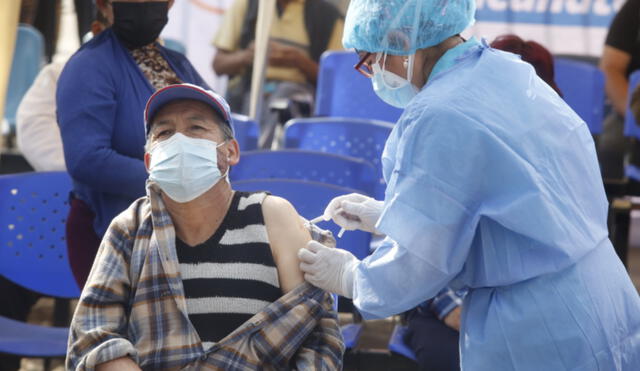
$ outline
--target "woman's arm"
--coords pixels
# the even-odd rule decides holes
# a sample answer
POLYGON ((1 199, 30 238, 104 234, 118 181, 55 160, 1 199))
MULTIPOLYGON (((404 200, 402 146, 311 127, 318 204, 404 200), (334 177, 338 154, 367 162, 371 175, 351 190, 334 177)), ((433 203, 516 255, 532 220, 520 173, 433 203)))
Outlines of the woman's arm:
MULTIPOLYGON (((115 83, 109 73, 107 63, 94 63, 85 56, 78 60, 71 59, 63 71, 58 82, 56 99, 58 124, 60 128, 67 168, 73 178, 88 185, 97 191, 123 195, 132 198, 137 198, 144 194, 144 187, 147 175, 142 159, 130 157, 117 152, 112 147, 118 107, 115 83)), ((142 112, 141 107, 140 116, 130 118, 132 126, 130 136, 133 136, 134 124, 139 122, 142 112)))

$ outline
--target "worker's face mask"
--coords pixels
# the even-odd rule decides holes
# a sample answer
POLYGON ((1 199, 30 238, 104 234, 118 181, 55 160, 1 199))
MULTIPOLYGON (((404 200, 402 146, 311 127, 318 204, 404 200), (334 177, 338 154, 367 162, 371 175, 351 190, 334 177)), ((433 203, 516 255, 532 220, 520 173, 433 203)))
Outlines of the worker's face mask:
POLYGON ((157 39, 168 20, 168 1, 156 1, 152 2, 133 3, 125 2, 113 2, 114 23, 111 27, 120 40, 124 42, 127 46, 135 48, 150 44, 157 39))
POLYGON ((417 94, 418 90, 411 82, 413 73, 414 59, 414 54, 408 58, 407 68, 408 70, 406 79, 392 72, 385 70, 386 53, 378 53, 376 60, 372 67, 373 76, 372 77, 372 82, 375 93, 385 102, 395 107, 401 108, 405 108, 408 104, 417 94))
POLYGON ((172 137, 156 144, 150 151, 149 179, 157 183, 164 193, 173 200, 180 203, 189 202, 202 195, 228 174, 228 169, 223 176, 218 167, 217 149, 225 142, 218 144, 210 140, 188 137, 180 133, 175 133, 172 137))

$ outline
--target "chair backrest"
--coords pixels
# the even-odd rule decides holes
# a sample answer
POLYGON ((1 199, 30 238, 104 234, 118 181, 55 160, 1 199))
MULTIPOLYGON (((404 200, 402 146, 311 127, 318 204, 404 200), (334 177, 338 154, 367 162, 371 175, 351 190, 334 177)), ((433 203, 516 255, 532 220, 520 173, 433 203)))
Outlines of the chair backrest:
POLYGON ((15 283, 34 291, 51 296, 71 298, 79 296, 80 291, 69 267, 65 237, 65 224, 69 208, 68 197, 72 187, 71 178, 64 172, 50 172, 46 173, 28 173, 0 176, 0 274, 15 283))
MULTIPOLYGON (((325 208, 334 197, 355 192, 357 190, 309 181, 284 179, 256 179, 232 182, 233 188, 242 191, 267 191, 274 195, 287 199, 296 209, 300 215, 310 220, 323 214, 325 208)), ((336 238, 340 228, 332 222, 320 222, 318 226, 332 231, 337 241, 337 247, 345 249, 351 252, 357 257, 361 259, 368 256, 371 234, 360 231, 346 231, 342 238, 336 238)))
POLYGON ((232 113, 232 122, 236 139, 239 144, 241 152, 255 150, 258 148, 258 141, 260 129, 258 123, 246 116, 240 114, 232 113))
MULTIPOLYGON (((629 77, 628 95, 624 120, 624 135, 638 139, 640 139, 640 127, 638 126, 640 123, 636 122, 635 118, 630 108, 631 98, 634 91, 640 84, 640 70, 635 70, 629 77)), ((640 181, 640 169, 632 163, 625 166, 625 175, 633 180, 640 181)))
POLYGON ((638 126, 640 123, 637 123, 633 114, 630 108, 631 98, 633 93, 638 86, 640 86, 640 70, 635 70, 629 77, 629 82, 627 102, 625 115, 624 128, 624 134, 627 136, 635 137, 636 139, 640 139, 640 126, 638 126))
POLYGON ((604 116, 605 94, 605 83, 604 74, 597 67, 591 63, 563 58, 555 58, 555 81, 561 91, 566 102, 587 124, 592 134, 598 134, 602 132, 602 128, 604 116))
POLYGON ((285 127, 285 148, 293 148, 331 153, 364 159, 372 163, 376 168, 376 175, 379 180, 374 196, 380 199, 384 194, 384 182, 382 174, 381 156, 387 139, 394 125, 386 122, 371 120, 347 118, 307 118, 290 120, 285 127))
POLYGON ((380 99, 373 90, 371 80, 354 70, 354 65, 358 64, 358 57, 356 53, 351 51, 332 51, 324 53, 320 61, 315 106, 315 116, 351 117, 373 119, 391 122, 396 122, 403 111, 390 105, 380 99))
POLYGON ((315 181, 358 190, 372 196, 378 179, 375 167, 367 160, 321 152, 297 150, 279 150, 277 151, 250 151, 241 153, 240 162, 230 170, 230 179, 234 181, 252 179, 269 179, 273 178, 315 181))
POLYGON ((32 26, 24 24, 20 24, 18 28, 7 93, 5 111, 4 115, 8 122, 11 130, 15 131, 15 120, 17 108, 24 95, 33 83, 44 62, 44 39, 40 32, 32 26))
POLYGON ((182 54, 186 55, 187 51, 185 46, 182 42, 175 39, 168 38, 164 38, 163 40, 164 44, 165 47, 172 50, 182 54))

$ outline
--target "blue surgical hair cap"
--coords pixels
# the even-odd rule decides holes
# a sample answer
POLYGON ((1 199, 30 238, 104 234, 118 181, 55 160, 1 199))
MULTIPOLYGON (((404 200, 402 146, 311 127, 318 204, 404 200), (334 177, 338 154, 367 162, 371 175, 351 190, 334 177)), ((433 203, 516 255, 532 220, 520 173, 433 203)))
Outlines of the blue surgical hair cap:
POLYGON ((475 5, 475 0, 351 0, 346 16, 343 37, 343 46, 348 49, 353 48, 360 51, 375 52, 386 52, 393 55, 412 55, 416 50, 435 46, 450 37, 460 33, 474 23, 475 5))

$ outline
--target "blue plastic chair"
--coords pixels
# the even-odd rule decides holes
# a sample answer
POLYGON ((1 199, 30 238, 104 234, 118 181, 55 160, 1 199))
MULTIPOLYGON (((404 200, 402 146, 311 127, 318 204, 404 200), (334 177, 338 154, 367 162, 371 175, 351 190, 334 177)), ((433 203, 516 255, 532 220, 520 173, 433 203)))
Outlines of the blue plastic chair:
MULTIPOLYGON (((67 199, 72 186, 70 177, 65 172, 51 172, 49 173, 28 173, 0 176, 0 256, 0 274, 15 283, 33 291, 49 296, 64 298, 77 298, 81 294, 69 267, 65 239, 65 223, 69 207, 67 199)), ((0 317, 0 352, 25 356, 44 357, 65 356, 68 328, 61 328, 37 326, 0 317)))
MULTIPOLYGON (((282 197, 290 202, 301 216, 310 220, 323 214, 325 208, 332 199, 338 196, 356 192, 361 193, 354 189, 317 182, 291 179, 251 179, 235 181, 231 184, 235 190, 244 191, 267 191, 274 195, 282 197)), ((337 247, 348 250, 361 260, 368 255, 371 234, 361 231, 346 231, 341 239, 337 237, 340 228, 331 221, 318 223, 319 227, 330 230, 337 239, 337 247)))
MULTIPOLYGON (((624 135, 640 139, 640 123, 637 123, 633 114, 630 108, 631 97, 636 88, 640 85, 640 70, 636 70, 629 76, 629 82, 627 102, 627 106, 625 114, 624 127, 624 135)), ((627 177, 640 181, 640 169, 633 165, 627 165, 625 171, 627 177)))
POLYGON ((605 83, 604 74, 595 65, 585 62, 562 58, 555 58, 555 81, 561 91, 566 102, 587 124, 592 134, 596 135, 602 132, 604 115, 605 93, 605 83))
POLYGON ((44 62, 44 39, 40 32, 32 26, 24 24, 20 24, 18 28, 7 93, 5 104, 5 111, 4 116, 8 122, 10 131, 15 132, 16 111, 24 95, 33 83, 44 62))
POLYGON ((393 128, 393 124, 381 121, 349 118, 305 118, 291 120, 285 125, 284 147, 324 152, 359 158, 369 161, 376 167, 378 182, 374 196, 379 199, 383 198, 385 188, 382 173, 381 156, 387 139, 393 128))
POLYGON ((250 151, 241 153, 240 162, 230 170, 230 179, 234 181, 252 179, 267 179, 271 178, 309 180, 358 190, 372 196, 378 179, 375 167, 367 161, 351 157, 319 152, 299 150, 279 150, 277 151, 250 151))
POLYGON ((69 328, 53 327, 47 327, 30 324, 14 320, 0 316, 0 353, 4 353, 17 355, 25 357, 62 357, 66 355, 67 343, 69 332, 69 328))
POLYGON ((408 347, 404 341, 404 338, 407 331, 407 327, 402 325, 396 325, 393 331, 388 345, 388 349, 392 352, 401 355, 414 361, 418 361, 417 360, 416 356, 412 349, 408 347))
MULTIPOLYGON (((351 323, 349 324, 343 325, 340 327, 344 345, 345 345, 346 349, 352 349, 356 346, 360 336, 362 332, 362 323, 351 323)), ((332 296, 334 301, 333 310, 337 312, 339 311, 338 305, 339 299, 338 295, 332 292, 332 296)))
POLYGON ((164 44, 165 47, 172 50, 182 54, 186 55, 187 51, 185 45, 181 42, 175 39, 168 38, 164 38, 163 40, 164 44))
POLYGON ((258 141, 260 129, 258 123, 246 116, 240 114, 232 113, 232 122, 236 140, 238 141, 241 152, 255 150, 258 148, 258 141))
POLYGON ((350 51, 330 51, 324 53, 320 61, 316 95, 315 116, 347 117, 373 119, 391 122, 396 122, 403 111, 390 105, 380 99, 373 90, 371 80, 356 71, 354 67, 359 61, 357 54, 350 51))

